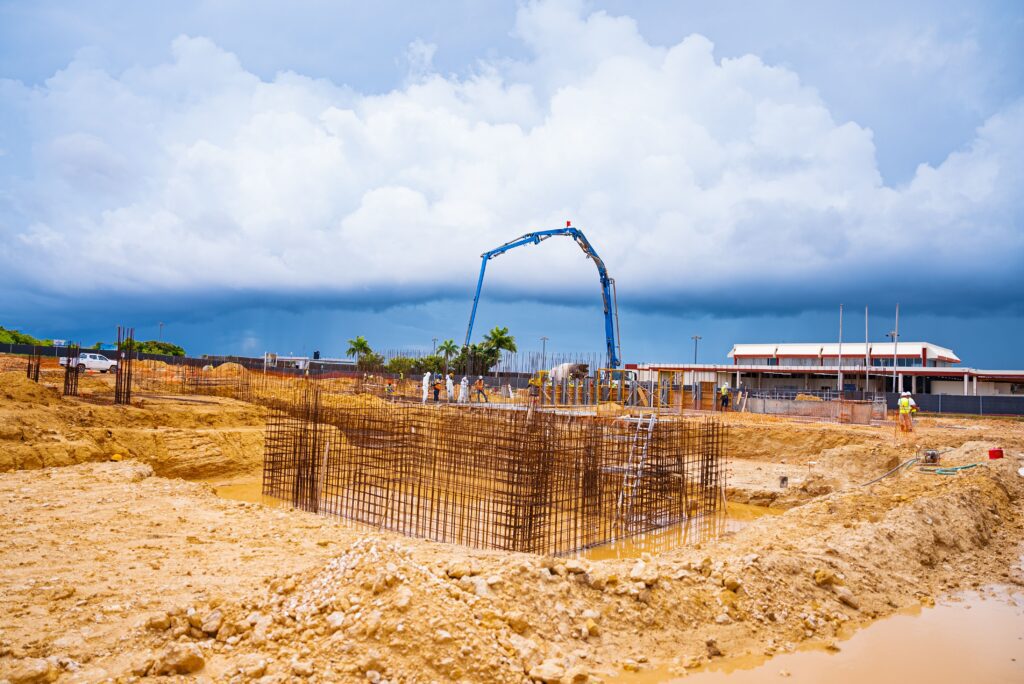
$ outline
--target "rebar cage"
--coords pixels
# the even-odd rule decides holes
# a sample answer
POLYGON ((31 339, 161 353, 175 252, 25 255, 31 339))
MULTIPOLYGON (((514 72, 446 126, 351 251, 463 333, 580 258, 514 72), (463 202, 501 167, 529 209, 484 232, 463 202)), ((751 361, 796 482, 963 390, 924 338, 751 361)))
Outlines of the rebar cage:
POLYGON ((309 511, 337 516, 410 536, 477 547, 548 554, 571 553, 720 511, 724 487, 724 427, 714 419, 657 420, 652 416, 622 416, 614 418, 516 410, 496 410, 459 406, 423 406, 372 401, 351 403, 311 382, 290 398, 270 402, 265 447, 263 493, 309 511))

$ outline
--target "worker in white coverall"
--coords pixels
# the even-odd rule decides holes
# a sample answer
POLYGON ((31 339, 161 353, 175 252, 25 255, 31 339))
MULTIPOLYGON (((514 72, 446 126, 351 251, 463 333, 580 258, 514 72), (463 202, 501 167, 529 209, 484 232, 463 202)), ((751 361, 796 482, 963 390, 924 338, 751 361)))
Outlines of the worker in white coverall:
POLYGON ((463 376, 460 382, 460 389, 459 393, 458 402, 463 404, 469 402, 469 383, 468 376, 463 376))
POLYGON ((431 383, 431 374, 429 371, 424 373, 422 381, 422 403, 426 403, 427 401, 431 383))
POLYGON ((446 402, 451 403, 454 399, 454 384, 453 373, 449 372, 445 378, 446 396, 446 402))

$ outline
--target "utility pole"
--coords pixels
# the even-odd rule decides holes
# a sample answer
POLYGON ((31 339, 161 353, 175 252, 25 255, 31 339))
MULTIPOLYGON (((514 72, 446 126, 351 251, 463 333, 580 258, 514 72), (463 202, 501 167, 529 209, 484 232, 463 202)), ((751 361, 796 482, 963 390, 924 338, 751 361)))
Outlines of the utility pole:
POLYGON ((837 389, 842 397, 843 385, 842 360, 843 323, 843 305, 839 304, 839 332, 838 355, 838 362, 837 389))
POLYGON ((897 385, 898 379, 897 373, 898 359, 898 340, 899 334, 898 330, 899 310, 899 306, 897 303, 896 308, 895 328, 886 335, 891 338, 893 342, 893 392, 899 392, 899 389, 897 385))
POLYGON ((159 328, 158 337, 158 341, 162 341, 162 330, 164 326, 164 322, 159 322, 158 324, 159 328))
POLYGON ((868 306, 865 306, 865 376, 864 391, 865 393, 863 399, 867 400, 867 393, 869 389, 870 367, 870 356, 868 320, 869 313, 868 306))
MULTIPOLYGON (((894 345, 893 366, 892 383, 892 391, 895 392, 898 390, 896 385, 897 379, 896 362, 897 364, 895 349, 894 345)), ((886 336, 890 338, 895 345, 896 338, 898 333, 894 330, 888 332, 886 336)), ((883 384, 883 390, 884 388, 884 382, 883 384)))
POLYGON ((702 339, 702 336, 698 335, 694 335, 690 337, 694 342, 694 364, 697 365, 697 357, 698 341, 702 339))
POLYGON ((431 339, 433 344, 432 351, 432 355, 436 354, 437 341, 438 339, 439 338, 435 337, 431 339))
POLYGON ((894 392, 902 391, 902 388, 897 388, 898 350, 899 326, 899 303, 896 304, 894 335, 894 369, 893 374, 894 388, 894 392))
POLYGON ((545 336, 541 336, 540 339, 542 342, 542 358, 541 369, 546 368, 546 342, 550 339, 545 336))

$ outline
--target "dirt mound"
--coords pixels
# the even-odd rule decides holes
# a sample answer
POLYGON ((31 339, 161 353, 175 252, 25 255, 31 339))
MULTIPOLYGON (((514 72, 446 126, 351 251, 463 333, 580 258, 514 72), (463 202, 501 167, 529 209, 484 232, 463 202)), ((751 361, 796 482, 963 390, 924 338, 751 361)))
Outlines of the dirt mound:
POLYGON ((366 394, 330 394, 324 396, 324 401, 325 405, 338 408, 381 408, 395 405, 394 404, 372 395, 366 394))
POLYGON ((220 378, 231 377, 236 377, 246 372, 246 368, 240 364, 232 362, 228 362, 220 365, 207 372, 212 376, 220 378))
MULTIPOLYGON (((99 405, 73 398, 61 399, 57 392, 13 374, 12 378, 0 374, 0 472, 68 465, 89 461, 105 461, 115 454, 146 461, 159 475, 190 478, 204 478, 256 469, 262 464, 263 446, 264 410, 257 406, 220 398, 136 399, 132 406, 99 405)), ((112 390, 104 384, 90 389, 84 376, 80 381, 80 394, 108 394, 112 390)))
POLYGON ((596 412, 596 416, 607 417, 615 417, 623 415, 627 413, 627 411, 623 404, 612 402, 602 402, 597 405, 596 412))
POLYGON ((24 372, 12 371, 0 373, 0 396, 10 401, 25 403, 49 405, 60 401, 60 394, 54 390, 28 379, 24 372))
POLYGON ((785 419, 775 418, 766 422, 747 424, 749 417, 727 413, 730 457, 759 460, 785 461, 791 463, 815 460, 825 450, 839 447, 852 446, 870 448, 891 440, 891 433, 883 433, 876 428, 818 423, 795 423, 785 419))
POLYGON ((822 402, 824 400, 818 396, 800 393, 796 395, 795 400, 799 401, 822 402))
MULTIPOLYGON (((295 636, 309 627, 336 631, 360 646, 357 658, 345 658, 342 673, 365 677, 370 670, 398 672, 383 654, 373 652, 374 643, 389 636, 401 637, 402 651, 414 660, 425 659, 416 669, 429 668, 433 677, 451 681, 469 679, 473 681, 520 681, 523 673, 509 672, 503 662, 507 657, 501 645, 516 634, 501 614, 490 614, 486 630, 474 629, 476 598, 493 597, 505 580, 500 574, 487 577, 471 575, 473 569, 470 563, 454 563, 447 569, 425 565, 412 548, 402 544, 366 537, 355 541, 344 554, 330 561, 324 569, 302 582, 297 591, 288 596, 286 578, 274 586, 273 612, 281 611, 296 615, 295 636), (465 651, 472 649, 474 659, 446 659, 439 654, 458 642, 465 651)), ((290 635, 286 633, 277 637, 287 641, 290 635)))

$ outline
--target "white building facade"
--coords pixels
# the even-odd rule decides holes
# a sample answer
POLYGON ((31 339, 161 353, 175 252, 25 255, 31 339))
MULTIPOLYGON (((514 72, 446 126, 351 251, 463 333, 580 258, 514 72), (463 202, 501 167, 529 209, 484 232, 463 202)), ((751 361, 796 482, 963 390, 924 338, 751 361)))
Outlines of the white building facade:
POLYGON ((960 359, 951 349, 928 342, 902 342, 867 343, 801 343, 735 344, 728 355, 730 364, 657 363, 627 364, 626 369, 635 369, 641 382, 655 381, 669 372, 683 385, 711 382, 735 388, 792 390, 802 391, 891 392, 907 391, 926 394, 991 395, 1024 395, 1024 370, 987 370, 963 367, 960 359))

